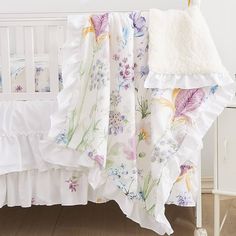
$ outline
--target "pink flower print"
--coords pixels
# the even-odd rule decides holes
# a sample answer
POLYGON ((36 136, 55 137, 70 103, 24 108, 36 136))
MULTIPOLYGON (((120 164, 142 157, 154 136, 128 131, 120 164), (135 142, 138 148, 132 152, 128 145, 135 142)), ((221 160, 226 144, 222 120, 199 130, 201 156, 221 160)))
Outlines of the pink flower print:
POLYGON ((135 137, 134 137, 130 139, 129 138, 128 145, 124 147, 123 151, 126 155, 126 158, 129 160, 135 160, 136 158, 136 148, 135 137))
POLYGON ((69 184, 69 190, 72 192, 76 192, 77 188, 79 184, 78 183, 78 177, 74 176, 72 176, 72 177, 65 181, 65 182, 69 184))
POLYGON ((119 86, 124 88, 127 89, 130 87, 131 82, 135 81, 134 80, 134 65, 131 66, 128 61, 128 58, 126 57, 119 62, 119 76, 120 84, 119 86))
POLYGON ((101 155, 96 155, 95 154, 94 159, 98 164, 101 168, 102 167, 104 163, 104 157, 101 155))
POLYGON ((97 163, 100 167, 101 169, 103 167, 104 163, 104 157, 101 155, 95 154, 95 152, 90 151, 89 153, 88 151, 88 156, 97 163))
POLYGON ((108 13, 104 13, 106 14, 98 15, 93 15, 91 18, 94 28, 96 37, 97 40, 99 36, 100 36, 108 31, 108 13))

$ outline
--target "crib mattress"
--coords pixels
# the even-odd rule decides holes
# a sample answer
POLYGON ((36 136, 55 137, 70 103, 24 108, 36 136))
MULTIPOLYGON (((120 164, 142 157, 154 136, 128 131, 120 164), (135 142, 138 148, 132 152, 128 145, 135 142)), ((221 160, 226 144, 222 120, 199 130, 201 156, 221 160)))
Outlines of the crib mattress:
MULTIPOLYGON (((108 200, 103 198, 104 192, 111 191, 111 185, 104 186, 104 188, 95 191, 90 187, 87 174, 82 174, 78 169, 68 168, 48 164, 44 161, 39 147, 41 140, 46 137, 50 126, 50 116, 54 111, 57 103, 53 101, 15 101, 13 102, 0 102, 0 148, 1 152, 0 161, 0 207, 5 205, 29 207, 32 205, 50 205, 57 204, 68 205, 85 204, 89 201, 98 202, 104 202, 108 200)), ((181 168, 181 173, 179 178, 174 185, 167 204, 175 204, 181 206, 194 206, 198 189, 198 173, 196 164, 191 163, 193 159, 191 156, 191 161, 186 162, 181 168)))

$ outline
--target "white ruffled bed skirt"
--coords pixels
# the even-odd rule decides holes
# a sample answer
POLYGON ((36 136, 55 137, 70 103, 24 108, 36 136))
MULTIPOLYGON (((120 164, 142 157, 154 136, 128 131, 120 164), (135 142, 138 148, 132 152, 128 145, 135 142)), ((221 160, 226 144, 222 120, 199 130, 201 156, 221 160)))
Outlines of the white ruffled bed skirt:
MULTIPOLYGON (((57 204, 66 205, 72 205, 85 204, 89 201, 100 203, 110 200, 114 200, 113 196, 124 195, 120 194, 120 190, 116 188, 114 184, 110 183, 109 177, 106 182, 102 186, 95 190, 91 186, 88 179, 91 175, 91 173, 88 174, 77 171, 62 169, 52 169, 44 171, 34 169, 25 171, 9 173, 0 176, 0 207, 6 205, 11 207, 16 206, 29 207, 33 205, 53 205, 57 204), (111 188, 114 193, 110 196, 111 193, 105 193, 109 190, 111 192, 111 188)), ((167 204, 181 205, 177 200, 176 193, 186 192, 188 191, 183 183, 179 182, 174 185, 175 191, 173 191, 167 204)), ((189 194, 189 200, 188 205, 185 205, 183 201, 181 206, 192 206, 196 205, 194 199, 190 199, 193 195, 189 194)), ((194 183, 193 189, 197 190, 197 174, 195 174, 194 178, 191 179, 191 183, 194 183)), ((118 201, 119 205, 121 205, 124 199, 122 197, 122 201, 118 201)), ((133 204, 131 200, 129 204, 133 204)))
MULTIPOLYGON (((56 102, 48 101, 20 101, 10 102, 0 102, 0 133, 0 148, 1 152, 0 161, 0 207, 5 205, 14 206, 30 207, 32 205, 51 205, 55 204, 70 205, 85 204, 89 201, 98 202, 103 202, 110 199, 116 199, 113 197, 109 198, 110 194, 107 194, 107 199, 104 199, 104 185, 95 191, 89 183, 92 181, 87 178, 93 178, 93 173, 80 172, 76 169, 56 166, 45 162, 40 150, 40 145, 43 139, 47 136, 50 125, 50 117, 56 106, 56 102)), ((168 204, 174 204, 184 206, 195 206, 196 193, 198 189, 198 176, 197 167, 195 166, 194 171, 190 171, 186 177, 181 178, 174 186, 171 194, 169 198, 168 204), (189 191, 186 182, 191 183, 191 191, 189 191)), ((115 185, 112 183, 106 184, 109 191, 114 185, 115 196, 122 195, 115 185)), ((121 205, 123 200, 117 203, 121 205)), ((122 206, 123 210, 127 206, 122 206)))

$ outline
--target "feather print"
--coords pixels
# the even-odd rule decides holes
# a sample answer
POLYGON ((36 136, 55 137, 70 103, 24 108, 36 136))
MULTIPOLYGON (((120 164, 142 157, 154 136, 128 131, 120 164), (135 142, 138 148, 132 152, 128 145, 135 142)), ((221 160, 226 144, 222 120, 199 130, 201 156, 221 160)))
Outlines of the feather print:
POLYGON ((173 110, 175 109, 174 104, 172 102, 165 98, 161 98, 159 99, 153 99, 154 103, 156 101, 164 106, 168 107, 173 110))
POLYGON ((123 41, 123 46, 127 46, 126 45, 128 41, 129 35, 129 29, 127 27, 123 27, 122 29, 123 41))
POLYGON ((198 89, 181 89, 178 94, 175 101, 175 117, 184 116, 189 112, 194 110, 198 108, 201 104, 205 95, 204 90, 200 88, 198 89))
POLYGON ((175 88, 172 93, 172 97, 173 101, 174 101, 178 94, 181 89, 179 88, 175 88))
POLYGON ((98 15, 94 15, 91 17, 92 23, 94 27, 96 38, 97 38, 101 35, 107 32, 108 20, 108 13, 104 13, 106 14, 98 15))

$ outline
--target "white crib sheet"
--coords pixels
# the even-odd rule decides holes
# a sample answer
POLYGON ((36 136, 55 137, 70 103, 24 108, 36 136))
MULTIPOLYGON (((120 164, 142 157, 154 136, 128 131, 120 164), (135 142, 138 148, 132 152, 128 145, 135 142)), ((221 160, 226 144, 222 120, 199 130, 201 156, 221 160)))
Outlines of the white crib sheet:
MULTIPOLYGON (((0 102, 0 148, 1 152, 0 159, 0 207, 5 205, 12 206, 19 206, 28 207, 32 205, 49 205, 58 204, 67 205, 86 204, 88 201, 101 202, 107 201, 101 197, 101 191, 110 191, 111 185, 95 191, 89 186, 87 176, 78 170, 68 169, 62 167, 54 166, 44 162, 39 147, 39 143, 47 134, 50 127, 50 116, 56 106, 55 102, 49 101, 15 101, 13 102, 0 102)), ((190 161, 181 166, 181 173, 179 178, 173 188, 168 203, 183 206, 195 206, 196 193, 198 190, 198 180, 197 166, 194 166, 190 161)))

